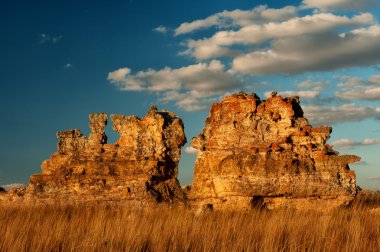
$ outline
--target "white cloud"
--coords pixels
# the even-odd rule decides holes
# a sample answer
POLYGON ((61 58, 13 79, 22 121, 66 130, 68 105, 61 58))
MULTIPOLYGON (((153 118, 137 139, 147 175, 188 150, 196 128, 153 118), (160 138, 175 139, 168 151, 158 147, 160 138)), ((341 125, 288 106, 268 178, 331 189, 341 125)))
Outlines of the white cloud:
POLYGON ((179 35, 187 33, 204 28, 208 28, 217 25, 219 21, 219 18, 215 15, 208 17, 205 19, 200 20, 196 20, 192 22, 188 23, 189 22, 182 23, 175 31, 175 35, 179 35))
POLYGON ((214 60, 208 63, 200 63, 176 69, 172 69, 168 67, 157 71, 152 69, 137 72, 136 74, 132 74, 130 68, 121 68, 108 74, 108 80, 124 91, 143 91, 156 93, 161 96, 161 101, 174 101, 180 107, 186 110, 196 110, 205 109, 205 105, 216 96, 228 90, 234 89, 242 86, 241 80, 236 77, 230 72, 224 70, 225 66, 220 61, 214 60))
POLYGON ((209 109, 211 103, 219 101, 218 97, 222 94, 222 91, 208 91, 210 92, 204 91, 188 90, 183 92, 176 91, 172 91, 161 93, 160 101, 167 102, 173 101, 176 105, 186 111, 190 111, 207 110, 209 109))
POLYGON ((152 30, 159 33, 163 33, 164 34, 168 32, 168 31, 167 27, 161 25, 157 27, 152 30))
POLYGON ((332 144, 334 147, 346 150, 354 149, 355 147, 371 145, 375 145, 380 144, 380 139, 365 139, 361 141, 359 141, 348 139, 341 139, 334 141, 332 144))
POLYGON ((213 27, 223 28, 238 27, 246 26, 250 24, 257 23, 277 22, 286 20, 292 17, 296 16, 297 8, 293 6, 288 6, 278 9, 272 9, 262 5, 256 7, 251 10, 241 10, 225 11, 217 13, 208 17, 204 19, 194 20, 196 21, 182 23, 175 31, 175 35, 179 35, 189 33, 198 30, 213 27))
POLYGON ((336 93, 336 96, 342 99, 353 100, 357 99, 358 100, 380 100, 380 75, 374 75, 376 76, 371 76, 366 80, 360 78, 348 77, 342 80, 346 81, 338 84, 338 87, 342 87, 340 91, 336 93))
POLYGON ((368 28, 355 30, 351 32, 345 33, 345 36, 338 36, 337 34, 329 33, 314 35, 308 35, 291 38, 280 39, 272 42, 272 48, 265 50, 252 52, 245 55, 239 56, 233 60, 233 70, 243 73, 254 75, 263 75, 283 73, 300 73, 308 71, 320 71, 357 66, 368 66, 380 62, 380 25, 375 25, 368 28))
POLYGON ((158 71, 151 69, 144 71, 140 71, 133 75, 129 68, 122 68, 113 72, 109 73, 108 78, 112 83, 117 84, 123 90, 130 90, 134 91, 139 90, 156 91, 179 90, 184 87, 186 90, 205 91, 213 91, 224 90, 233 87, 241 86, 241 82, 234 78, 231 73, 224 71, 224 66, 220 61, 214 60, 209 63, 200 63, 176 69, 172 69, 168 67, 158 71))
MULTIPOLYGON (((322 82, 318 81, 316 82, 308 80, 300 83, 296 84, 296 87, 303 89, 307 88, 312 90, 296 90, 278 91, 277 94, 283 97, 288 97, 297 96, 303 99, 310 99, 319 98, 321 92, 325 87, 327 84, 327 82, 322 82)), ((264 94, 267 98, 271 97, 272 92, 265 92, 264 94)))
POLYGON ((336 96, 341 98, 351 100, 355 99, 366 100, 380 100, 380 86, 361 86, 350 89, 347 89, 336 93, 336 96))
MULTIPOLYGON (((202 29, 215 28, 211 36, 201 39, 189 39, 181 42, 185 49, 178 55, 194 57, 198 62, 181 68, 166 67, 158 70, 152 69, 134 72, 128 67, 118 69, 108 74, 108 80, 122 90, 146 92, 155 94, 160 102, 172 102, 181 108, 188 111, 208 109, 210 103, 217 101, 223 94, 243 88, 242 79, 246 82, 246 88, 257 85, 250 82, 251 76, 285 74, 297 74, 313 71, 330 71, 343 68, 374 65, 380 63, 380 26, 371 13, 350 13, 350 15, 337 15, 336 11, 327 12, 335 6, 348 6, 352 0, 343 0, 319 1, 305 0, 302 7, 289 6, 279 9, 271 9, 266 6, 259 6, 249 10, 222 11, 204 18, 180 24, 175 30, 175 35, 188 34, 202 29), (306 6, 320 10, 300 10, 306 6), (223 57, 223 62, 214 58, 223 57)), ((328 123, 326 124, 363 120, 367 118, 380 118, 380 108, 351 104, 340 105, 336 107, 319 106, 334 101, 343 102, 338 97, 345 95, 346 99, 378 99, 380 92, 376 83, 380 82, 380 76, 374 76, 366 80, 344 76, 338 86, 343 91, 335 96, 323 97, 327 82, 319 82, 305 81, 294 86, 299 90, 292 90, 288 87, 275 86, 275 89, 285 90, 278 93, 284 96, 299 96, 305 99, 307 104, 314 104, 303 108, 314 124, 328 123)), ((153 31, 164 33, 169 32, 165 26, 158 26, 153 31)), ((352 9, 359 9, 355 4, 351 4, 352 9)))
POLYGON ((72 64, 70 63, 68 63, 63 66, 65 70, 66 69, 73 67, 72 66, 72 64))
POLYGON ((380 181, 380 176, 375 176, 371 177, 369 177, 365 180, 376 181, 380 181))
POLYGON ((338 87, 348 87, 355 86, 360 84, 364 84, 364 80, 360 78, 347 76, 342 76, 338 79, 344 81, 337 84, 338 87))
POLYGON ((192 147, 193 146, 189 146, 185 148, 185 152, 192 155, 197 155, 198 154, 198 150, 192 147))
POLYGON ((108 76, 108 80, 112 83, 118 86, 121 90, 126 91, 141 91, 145 89, 141 87, 142 83, 138 81, 133 78, 130 78, 129 75, 131 71, 132 70, 126 67, 124 68, 120 68, 117 70, 109 73, 108 76))
POLYGON ((369 83, 373 84, 377 84, 380 85, 380 75, 373 75, 375 76, 370 76, 368 80, 369 82, 369 83))
POLYGON ((380 108, 362 106, 354 104, 344 104, 344 105, 332 107, 318 106, 302 106, 305 113, 305 117, 308 118, 312 125, 317 125, 325 124, 330 125, 330 124, 365 120, 369 118, 380 119, 380 108))
POLYGON ((64 36, 60 35, 55 36, 44 33, 43 33, 41 34, 40 35, 40 42, 41 44, 48 43, 52 43, 54 44, 60 41, 63 37, 64 36))
POLYGON ((299 83, 296 85, 297 87, 302 89, 305 88, 311 88, 315 90, 321 91, 322 90, 326 87, 327 83, 326 81, 315 81, 317 82, 311 81, 306 81, 299 83))
POLYGON ((26 185, 19 183, 13 183, 11 184, 1 185, 0 187, 4 188, 6 191, 10 191, 12 189, 18 187, 22 187, 26 185))
POLYGON ((220 31, 216 33, 210 38, 198 40, 189 40, 187 46, 189 47, 183 53, 187 54, 201 60, 206 59, 224 56, 231 56, 231 49, 227 48, 228 46, 237 45, 258 45, 271 40, 292 37, 296 37, 302 35, 319 33, 332 30, 338 28, 374 23, 374 18, 370 13, 365 13, 349 18, 345 16, 339 16, 329 13, 316 13, 318 14, 309 15, 302 17, 295 17, 282 22, 273 22, 262 24, 253 24, 245 26, 236 31, 232 30, 224 31, 220 31))
POLYGON ((324 11, 339 10, 362 10, 376 5, 376 1, 374 0, 303 0, 304 8, 317 8, 324 11))
POLYGON ((360 161, 355 163, 354 165, 356 165, 365 166, 369 164, 365 161, 364 160, 360 160, 360 161))
MULTIPOLYGON (((320 93, 321 92, 317 90, 313 90, 311 91, 279 91, 278 94, 279 95, 283 97, 288 97, 297 96, 301 98, 306 99, 316 98, 320 93)), ((271 93, 273 92, 265 92, 265 96, 268 98, 271 97, 271 93)))

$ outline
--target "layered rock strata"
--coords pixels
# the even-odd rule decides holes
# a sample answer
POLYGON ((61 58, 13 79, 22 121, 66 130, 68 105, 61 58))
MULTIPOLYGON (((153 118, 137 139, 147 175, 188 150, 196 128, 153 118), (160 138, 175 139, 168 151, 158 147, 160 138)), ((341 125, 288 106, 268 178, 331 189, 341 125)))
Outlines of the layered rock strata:
POLYGON ((224 98, 220 103, 213 104, 209 115, 205 123, 205 128, 190 144, 199 151, 195 166, 194 179, 189 195, 189 202, 192 207, 202 207, 212 205, 214 209, 248 209, 254 207, 264 207, 270 209, 281 207, 293 207, 298 209, 319 208, 333 208, 349 204, 354 199, 357 190, 355 180, 355 173, 349 169, 348 164, 359 161, 360 157, 349 155, 340 155, 327 143, 333 128, 326 126, 312 127, 304 116, 297 97, 282 98, 273 93, 271 98, 262 101, 256 94, 246 94, 241 92, 224 98))
POLYGON ((104 132, 108 117, 105 113, 91 114, 89 115, 91 132, 88 138, 77 129, 58 132, 57 137, 59 138, 58 149, 50 158, 41 164, 42 174, 32 175, 23 197, 30 200, 48 200, 53 201, 62 200, 66 202, 101 201, 124 201, 133 202, 140 205, 162 202, 174 203, 183 201, 184 195, 177 178, 178 172, 178 164, 181 152, 181 148, 186 142, 182 120, 173 113, 165 111, 158 112, 156 107, 152 107, 146 116, 141 119, 135 116, 111 115, 114 129, 120 134, 120 138, 114 143, 108 145, 106 133, 104 132))

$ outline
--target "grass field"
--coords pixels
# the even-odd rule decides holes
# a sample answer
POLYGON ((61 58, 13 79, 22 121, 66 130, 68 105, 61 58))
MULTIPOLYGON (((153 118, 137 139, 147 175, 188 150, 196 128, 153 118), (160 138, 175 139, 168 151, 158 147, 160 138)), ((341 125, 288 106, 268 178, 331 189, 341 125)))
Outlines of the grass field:
POLYGON ((223 212, 214 211, 198 215, 188 210, 161 208, 150 210, 134 210, 119 206, 92 205, 88 206, 46 206, 0 207, 0 251, 336 251, 380 251, 380 193, 361 193, 353 206, 347 209, 342 209, 327 213, 314 211, 298 212, 289 210, 277 211, 223 212))

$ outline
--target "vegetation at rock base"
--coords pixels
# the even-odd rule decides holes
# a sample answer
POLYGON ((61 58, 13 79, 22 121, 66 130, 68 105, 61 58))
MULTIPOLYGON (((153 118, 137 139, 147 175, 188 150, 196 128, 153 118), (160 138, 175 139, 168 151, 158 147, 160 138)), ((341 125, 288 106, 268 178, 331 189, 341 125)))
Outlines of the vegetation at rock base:
POLYGON ((139 210, 116 206, 96 204, 84 206, 0 206, 0 251, 380 251, 380 193, 361 192, 351 208, 337 210, 330 212, 312 211, 293 211, 289 210, 236 212, 218 211, 197 214, 190 210, 163 208, 139 210))

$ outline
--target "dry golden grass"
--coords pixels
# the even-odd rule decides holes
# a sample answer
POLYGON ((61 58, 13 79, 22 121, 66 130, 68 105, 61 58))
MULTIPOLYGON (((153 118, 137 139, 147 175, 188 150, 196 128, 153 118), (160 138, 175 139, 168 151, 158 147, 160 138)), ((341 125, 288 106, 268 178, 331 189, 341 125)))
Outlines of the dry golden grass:
POLYGON ((380 251, 380 210, 375 209, 380 206, 380 195, 372 193, 362 193, 355 204, 350 208, 327 213, 312 211, 305 212, 283 211, 220 212, 216 211, 199 215, 187 210, 162 208, 154 210, 137 211, 118 206, 93 205, 84 207, 78 206, 46 206, 0 207, 0 251, 335 251, 380 251))

